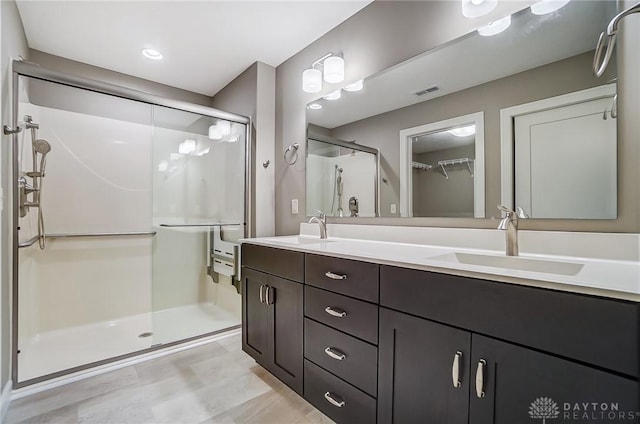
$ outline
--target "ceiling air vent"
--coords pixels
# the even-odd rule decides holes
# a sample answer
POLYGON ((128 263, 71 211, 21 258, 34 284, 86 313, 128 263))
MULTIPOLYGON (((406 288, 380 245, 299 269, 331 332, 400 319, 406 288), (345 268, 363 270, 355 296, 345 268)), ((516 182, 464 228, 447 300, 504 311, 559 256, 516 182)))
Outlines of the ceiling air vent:
POLYGON ((434 86, 429 87, 421 90, 414 93, 417 96, 422 96, 429 93, 432 93, 439 90, 439 87, 434 85, 434 86))

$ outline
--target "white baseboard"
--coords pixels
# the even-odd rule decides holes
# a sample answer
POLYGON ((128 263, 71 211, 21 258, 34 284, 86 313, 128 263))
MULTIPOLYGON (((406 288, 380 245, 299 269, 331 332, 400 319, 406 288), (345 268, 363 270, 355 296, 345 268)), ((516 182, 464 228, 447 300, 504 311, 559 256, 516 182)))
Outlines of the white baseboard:
POLYGON ((11 398, 12 390, 13 385, 11 380, 9 380, 4 387, 1 393, 0 398, 0 423, 3 423, 7 413, 9 406, 11 398))

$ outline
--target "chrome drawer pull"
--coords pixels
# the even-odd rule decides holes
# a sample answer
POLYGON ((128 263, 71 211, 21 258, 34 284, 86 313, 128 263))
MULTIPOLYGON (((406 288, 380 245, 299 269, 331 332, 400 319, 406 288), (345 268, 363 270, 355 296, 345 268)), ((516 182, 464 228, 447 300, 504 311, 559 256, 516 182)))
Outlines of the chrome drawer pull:
POLYGON ((342 318, 346 316, 347 314, 345 311, 333 309, 332 307, 328 306, 325 308, 325 312, 332 316, 342 318))
POLYGON ((324 398, 330 403, 335 406, 339 408, 341 408, 345 406, 345 402, 343 400, 337 401, 337 400, 333 398, 332 394, 330 392, 327 392, 324 394, 324 398))
POLYGON ((484 378, 486 362, 484 359, 479 359, 476 375, 476 394, 479 399, 485 397, 484 386, 484 378))
POLYGON ((264 303, 264 295, 263 293, 264 285, 261 285, 259 291, 260 289, 259 298, 261 303, 264 303))
POLYGON ((328 347, 323 351, 329 356, 334 359, 341 361, 345 359, 346 355, 343 353, 337 350, 330 347, 328 347))
POLYGON ((455 354, 452 367, 452 373, 453 387, 457 388, 461 387, 460 374, 460 361, 463 355, 461 351, 457 351, 455 354))
POLYGON ((272 288, 268 285, 264 287, 266 288, 265 292, 265 302, 267 305, 271 305, 273 303, 270 295, 271 291, 272 288))
POLYGON ((325 273, 325 276, 331 279, 338 280, 343 280, 347 279, 347 275, 345 274, 342 275, 338 274, 329 271, 325 273))

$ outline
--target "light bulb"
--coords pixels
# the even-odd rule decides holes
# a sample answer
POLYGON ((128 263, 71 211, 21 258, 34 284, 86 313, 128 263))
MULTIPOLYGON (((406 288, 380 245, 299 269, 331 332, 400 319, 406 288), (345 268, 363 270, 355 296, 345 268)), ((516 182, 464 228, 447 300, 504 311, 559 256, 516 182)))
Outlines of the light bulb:
POLYGON ((475 134, 476 126, 474 125, 470 125, 468 126, 460 127, 451 129, 447 131, 448 133, 457 137, 466 137, 475 134))
POLYGON ((320 70, 311 68, 304 71, 302 81, 302 87, 303 91, 310 93, 317 93, 321 91, 322 87, 322 74, 320 70))
POLYGON ((536 15, 542 15, 546 14, 551 13, 563 7, 572 0, 543 0, 533 4, 530 8, 532 13, 536 15))
POLYGON ((215 124, 219 129, 223 137, 224 136, 229 135, 231 132, 231 123, 228 121, 219 121, 215 124))
POLYGON ((506 30, 510 26, 511 22, 511 15, 508 16, 492 22, 487 25, 482 27, 478 29, 478 33, 482 36, 491 36, 496 35, 506 30))
POLYGON ((332 56, 324 60, 324 81, 331 83, 338 83, 344 81, 344 61, 341 57, 337 56, 332 56))
POLYGON ((477 18, 485 15, 489 13, 495 9, 499 0, 461 0, 462 12, 463 16, 470 18, 477 18))

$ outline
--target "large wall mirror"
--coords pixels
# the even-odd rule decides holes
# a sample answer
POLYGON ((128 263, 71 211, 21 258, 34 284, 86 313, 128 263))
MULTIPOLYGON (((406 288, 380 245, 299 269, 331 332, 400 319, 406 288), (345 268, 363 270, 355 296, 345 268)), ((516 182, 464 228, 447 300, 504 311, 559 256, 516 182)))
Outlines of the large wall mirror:
MULTIPOLYGON (((511 24, 505 31, 489 36, 474 32, 365 79, 361 91, 342 89, 340 99, 321 98, 307 105, 306 117, 309 130, 334 139, 350 141, 379 150, 379 217, 417 217, 482 218, 500 215, 495 206, 500 203, 514 208, 520 205, 531 218, 580 219, 615 219, 617 215, 616 69, 614 60, 604 76, 595 78, 591 69, 593 53, 599 35, 617 11, 615 1, 574 1, 546 15, 535 15, 527 8, 511 16, 511 24)), ((335 179, 335 170, 328 167, 325 176, 307 174, 307 211, 318 208, 316 196, 310 190, 309 179, 335 179)))

